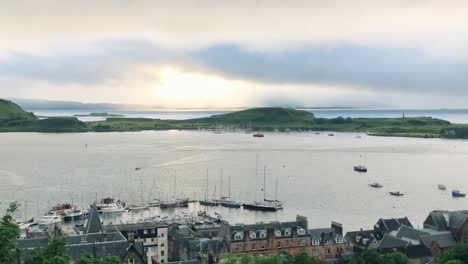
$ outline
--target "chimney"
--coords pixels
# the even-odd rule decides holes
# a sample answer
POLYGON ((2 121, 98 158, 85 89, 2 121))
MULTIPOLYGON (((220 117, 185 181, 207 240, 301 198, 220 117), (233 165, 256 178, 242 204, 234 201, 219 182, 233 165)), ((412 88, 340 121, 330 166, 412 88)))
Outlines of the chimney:
POLYGON ((333 229, 334 227, 335 232, 340 235, 342 236, 343 234, 343 227, 341 223, 336 222, 332 221, 331 226, 333 229))

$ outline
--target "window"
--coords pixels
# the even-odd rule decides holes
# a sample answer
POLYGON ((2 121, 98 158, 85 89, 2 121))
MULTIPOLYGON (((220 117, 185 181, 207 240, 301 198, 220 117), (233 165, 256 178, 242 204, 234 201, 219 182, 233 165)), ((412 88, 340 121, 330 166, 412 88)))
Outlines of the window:
POLYGON ((305 229, 304 229, 300 227, 299 226, 297 230, 299 236, 300 235, 305 235, 305 229))
POLYGON ((288 239, 286 242, 286 247, 290 247, 290 241, 288 239))
POLYGON ((252 239, 256 239, 256 233, 251 231, 250 234, 250 238, 252 239))
POLYGON ((284 233, 285 236, 290 236, 291 232, 291 231, 289 228, 285 230, 284 233))
POLYGON ((281 241, 278 241, 277 243, 277 247, 280 248, 281 248, 281 241))
POLYGON ((266 232, 267 231, 263 230, 261 231, 260 232, 260 236, 259 234, 260 238, 266 238, 266 232))
POLYGON ((135 262, 134 258, 129 258, 128 260, 128 264, 135 264, 135 262))
POLYGON ((154 242, 154 238, 151 238, 151 242, 154 242))
POLYGON ((328 245, 332 243, 330 239, 326 239, 325 241, 325 245, 328 245))
POLYGON ((319 253, 318 249, 314 249, 312 254, 313 254, 314 257, 316 257, 320 254, 319 253))
POLYGON ((336 238, 336 243, 343 243, 343 239, 339 238, 336 238))
POLYGON ((236 251, 242 251, 242 246, 243 245, 240 244, 236 245, 236 251))
POLYGON ((87 241, 87 240, 86 236, 82 236, 81 239, 81 243, 86 243, 87 241))
POLYGON ((326 248, 325 250, 325 254, 328 255, 332 254, 331 253, 331 249, 330 248, 326 248))
POLYGON ((151 234, 155 234, 156 233, 156 229, 151 229, 151 234))
POLYGON ((166 244, 162 243, 161 242, 160 247, 164 247, 165 245, 166 244))
POLYGON ((264 243, 261 244, 261 249, 265 249, 266 248, 266 244, 264 243))
POLYGON ((243 238, 243 236, 241 232, 237 232, 236 234, 235 232, 234 239, 237 240, 242 240, 243 238))
POLYGON ((144 237, 143 242, 146 243, 147 241, 146 237, 145 239, 144 237))
POLYGON ((164 252, 165 254, 164 250, 162 250, 160 255, 163 256, 164 256, 164 252))
POLYGON ((145 229, 143 232, 144 234, 148 234, 148 230, 145 229))
POLYGON ((305 240, 300 240, 299 243, 300 246, 305 246, 306 244, 305 240))
POLYGON ((319 245, 319 240, 312 240, 312 245, 316 246, 319 245))
POLYGON ((134 240, 134 233, 128 233, 128 240, 134 240))
POLYGON ((256 250, 256 244, 254 243, 251 244, 251 249, 254 250, 256 250))
POLYGON ((281 237, 282 235, 281 231, 279 230, 275 230, 275 236, 277 237, 281 237))

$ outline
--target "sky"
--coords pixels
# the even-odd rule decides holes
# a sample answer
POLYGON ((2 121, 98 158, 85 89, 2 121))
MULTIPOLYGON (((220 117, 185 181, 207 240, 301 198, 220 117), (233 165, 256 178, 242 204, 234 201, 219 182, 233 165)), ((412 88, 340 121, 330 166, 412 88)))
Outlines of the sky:
POLYGON ((62 1, 58 0, 0 0, 0 97, 153 105, 163 107, 219 108, 258 106, 283 106, 316 107, 339 106, 391 108, 468 108, 468 1, 460 0, 435 1, 429 0, 283 1, 243 1, 219 1, 99 0, 62 1))

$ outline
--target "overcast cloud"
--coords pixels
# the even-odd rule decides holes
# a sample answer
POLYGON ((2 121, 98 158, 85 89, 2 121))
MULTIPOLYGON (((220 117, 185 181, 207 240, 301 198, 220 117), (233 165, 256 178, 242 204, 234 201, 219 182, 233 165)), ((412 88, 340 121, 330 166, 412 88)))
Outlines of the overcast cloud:
MULTIPOLYGON (((464 1, 201 1, 86 1, 0 1, 0 97, 52 98, 58 100, 75 100, 97 102, 146 103, 171 106, 219 106, 225 103, 234 106, 280 104, 317 105, 337 105, 401 107, 464 107, 468 99, 468 15, 468 2, 464 1), (150 96, 164 71, 168 66, 181 72, 206 76, 207 80, 215 78, 217 84, 235 87, 241 95, 237 103, 219 93, 213 98, 204 97, 202 103, 192 104, 187 100, 178 102, 185 105, 175 105, 164 97, 150 96)), ((186 89, 202 89, 194 84, 186 89)))

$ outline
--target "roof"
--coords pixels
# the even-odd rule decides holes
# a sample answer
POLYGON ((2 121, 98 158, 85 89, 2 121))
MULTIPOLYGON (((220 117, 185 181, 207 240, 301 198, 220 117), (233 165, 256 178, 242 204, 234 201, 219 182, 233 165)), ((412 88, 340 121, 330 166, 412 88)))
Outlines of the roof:
POLYGON ((456 245, 456 242, 451 232, 445 231, 447 232, 441 232, 437 234, 433 234, 420 237, 422 242, 426 247, 431 247, 432 243, 434 242, 438 244, 440 248, 445 248, 452 247, 456 245))
POLYGON ((408 226, 409 227, 413 227, 411 223, 407 217, 402 217, 404 218, 379 219, 379 220, 374 226, 374 230, 377 232, 381 233, 382 235, 389 232, 398 230, 402 225, 408 226))
POLYGON ((89 211, 89 216, 88 220, 86 224, 85 231, 86 234, 95 233, 100 233, 103 231, 103 227, 96 206, 95 202, 90 208, 89 211))
POLYGON ((168 226, 167 224, 159 222, 142 222, 144 223, 140 223, 122 224, 114 225, 115 228, 120 231, 137 230, 149 229, 156 228, 167 228, 168 226))
POLYGON ((347 232, 345 236, 346 241, 360 246, 367 247, 372 241, 376 240, 376 238, 374 234, 374 230, 361 230, 359 231, 355 231, 347 232))
POLYGON ((405 240, 388 235, 384 235, 383 239, 380 242, 378 246, 379 249, 399 248, 401 248, 405 247, 409 245, 409 242, 405 241, 405 240))
POLYGON ((468 220, 468 211, 432 211, 428 216, 424 222, 424 228, 430 228, 438 230, 448 230, 449 228, 454 229, 460 229, 468 220))
POLYGON ((417 229, 403 225, 398 230, 395 236, 396 237, 404 240, 407 241, 412 244, 415 245, 420 243, 421 236, 427 235, 431 234, 428 232, 423 230, 417 229))
POLYGON ((334 239, 338 238, 342 238, 342 236, 336 232, 335 228, 320 228, 316 229, 309 229, 311 240, 317 240, 321 241, 324 236, 327 235, 331 235, 334 239))

